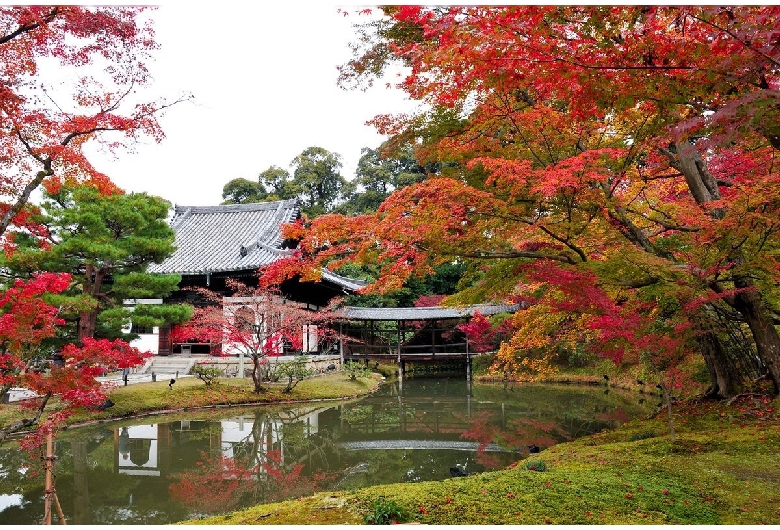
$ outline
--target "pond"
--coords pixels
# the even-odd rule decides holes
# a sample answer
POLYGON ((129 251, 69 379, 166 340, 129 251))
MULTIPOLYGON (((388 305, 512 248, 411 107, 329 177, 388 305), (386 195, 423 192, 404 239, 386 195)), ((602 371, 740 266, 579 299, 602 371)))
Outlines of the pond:
MULTIPOLYGON (((529 455, 529 446, 545 447, 608 429, 650 412, 641 396, 597 387, 538 385, 485 385, 445 377, 386 382, 377 394, 352 402, 310 404, 292 407, 266 406, 231 408, 107 423, 60 432, 55 443, 56 492, 68 524, 165 524, 324 491, 358 488, 377 484, 448 479, 456 473, 473 473, 502 468, 529 455)), ((0 447, 0 524, 40 524, 44 511, 44 475, 33 476, 33 469, 13 443, 0 447)))

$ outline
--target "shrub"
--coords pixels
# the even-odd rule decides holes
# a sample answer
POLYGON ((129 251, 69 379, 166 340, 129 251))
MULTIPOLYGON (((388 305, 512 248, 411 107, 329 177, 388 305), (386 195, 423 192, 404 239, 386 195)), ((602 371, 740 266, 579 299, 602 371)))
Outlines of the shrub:
POLYGON ((365 524, 380 525, 391 524, 404 522, 407 516, 405 510, 393 501, 388 501, 380 497, 373 502, 371 508, 371 512, 364 517, 365 524))
POLYGON ((342 371, 349 375, 350 380, 355 380, 359 377, 368 377, 372 374, 370 368, 359 362, 347 361, 342 367, 342 371))
POLYGON ((203 381, 207 385, 211 385, 217 378, 221 376, 223 372, 220 368, 213 366, 200 365, 196 365, 191 368, 190 373, 203 381))
POLYGON ((545 462, 541 460, 530 460, 526 461, 524 466, 526 470, 533 471, 537 471, 542 472, 547 470, 545 462))
POLYGON ((298 382, 313 374, 313 371, 307 366, 308 360, 304 354, 300 356, 296 356, 294 360, 288 362, 280 363, 276 366, 275 373, 278 374, 279 378, 287 380, 287 384, 283 391, 285 393, 291 392, 298 382))
POLYGON ((480 355, 472 356, 471 361, 472 371, 473 375, 484 375, 488 374, 490 366, 492 366, 495 356, 496 355, 490 354, 484 354, 480 355))

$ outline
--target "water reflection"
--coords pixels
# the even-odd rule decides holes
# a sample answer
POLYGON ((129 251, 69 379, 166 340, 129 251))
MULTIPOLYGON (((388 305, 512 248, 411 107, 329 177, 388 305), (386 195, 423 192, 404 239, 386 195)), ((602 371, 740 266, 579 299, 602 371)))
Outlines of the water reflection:
MULTIPOLYGON (((267 407, 229 409, 142 421, 107 424, 61 432, 56 444, 57 492, 70 524, 163 524, 208 514, 228 511, 258 503, 293 498, 321 490, 358 488, 375 484, 446 479, 454 475, 453 469, 471 473, 504 467, 528 454, 529 445, 544 447, 615 426, 646 411, 636 402, 636 396, 590 388, 538 386, 508 387, 474 384, 448 379, 405 380, 402 386, 388 383, 379 393, 352 403, 291 408, 267 407)), ((31 479, 19 452, 7 445, 0 449, 0 522, 4 524, 39 524, 43 511, 43 489, 41 477, 31 479)))

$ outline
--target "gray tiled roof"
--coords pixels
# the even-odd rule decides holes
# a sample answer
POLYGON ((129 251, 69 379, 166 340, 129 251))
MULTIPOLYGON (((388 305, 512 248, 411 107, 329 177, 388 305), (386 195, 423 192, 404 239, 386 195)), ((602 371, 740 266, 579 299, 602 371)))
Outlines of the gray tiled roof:
POLYGON ((516 312, 521 306, 516 305, 475 305, 463 307, 442 307, 438 306, 430 307, 395 308, 380 308, 356 307, 350 306, 342 308, 339 312, 340 316, 348 320, 404 320, 408 321, 421 320, 456 319, 472 316, 477 312, 485 316, 505 312, 516 312))
POLYGON ((322 279, 343 288, 353 291, 355 291, 367 285, 367 281, 353 279, 338 275, 323 268, 322 271, 322 279))
POLYGON ((299 208, 295 200, 273 202, 211 206, 176 206, 171 225, 175 233, 176 251, 160 264, 152 264, 147 271, 152 273, 202 274, 208 272, 233 271, 259 268, 273 262, 287 253, 281 249, 282 239, 280 225, 294 221, 299 215, 299 208), (242 255, 242 245, 245 250, 242 255))

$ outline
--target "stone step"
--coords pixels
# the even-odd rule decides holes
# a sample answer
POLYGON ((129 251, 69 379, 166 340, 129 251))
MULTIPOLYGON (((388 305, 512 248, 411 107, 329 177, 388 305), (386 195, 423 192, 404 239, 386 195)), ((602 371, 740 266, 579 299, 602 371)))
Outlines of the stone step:
POLYGON ((147 361, 139 373, 149 374, 153 372, 156 373, 178 373, 181 375, 187 374, 197 360, 192 358, 153 357, 147 361))

